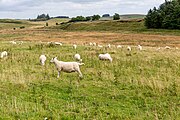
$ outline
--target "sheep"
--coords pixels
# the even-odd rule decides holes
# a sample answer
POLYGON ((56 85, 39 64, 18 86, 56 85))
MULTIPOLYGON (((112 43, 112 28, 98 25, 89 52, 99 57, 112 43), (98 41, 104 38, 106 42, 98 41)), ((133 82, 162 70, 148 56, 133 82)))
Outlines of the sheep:
POLYGON ((5 51, 3 51, 1 54, 1 58, 5 57, 9 54, 5 51))
POLYGON ((103 48, 103 46, 102 45, 98 45, 99 48, 103 48))
POLYGON ((75 54, 74 57, 76 61, 82 62, 82 60, 80 54, 75 54))
POLYGON ((93 43, 90 42, 89 45, 92 46, 93 46, 93 43))
POLYGON ((141 51, 142 50, 142 46, 140 45, 138 45, 137 48, 141 51))
POLYGON ((161 48, 162 47, 159 47, 155 50, 159 51, 161 48))
POLYGON ((172 49, 168 46, 166 46, 165 49, 172 49))
POLYGON ((62 43, 58 42, 54 42, 55 45, 59 45, 62 46, 62 43))
POLYGON ((111 44, 109 44, 108 43, 107 48, 111 48, 111 44))
POLYGON ((55 64, 56 67, 58 72, 57 78, 59 78, 61 70, 62 71, 68 73, 74 72, 78 72, 80 78, 84 77, 83 76, 80 70, 80 67, 78 66, 84 65, 84 63, 72 62, 65 62, 57 60, 57 57, 53 57, 55 58, 52 58, 50 62, 55 64))
POLYGON ((122 46, 121 45, 117 45, 117 48, 122 48, 122 46))
POLYGON ((77 47, 77 45, 75 44, 73 44, 73 48, 76 49, 77 47))
POLYGON ((110 55, 111 54, 105 53, 107 54, 99 54, 99 60, 109 60, 111 63, 113 59, 112 58, 110 55))
POLYGON ((94 41, 93 44, 95 47, 97 45, 94 41))
POLYGON ((10 41, 10 43, 14 44, 18 44, 14 41, 10 41))
POLYGON ((45 65, 46 57, 45 55, 42 55, 39 57, 41 65, 44 66, 45 65))
POLYGON ((128 46, 127 49, 129 51, 131 51, 132 50, 130 46, 128 46))

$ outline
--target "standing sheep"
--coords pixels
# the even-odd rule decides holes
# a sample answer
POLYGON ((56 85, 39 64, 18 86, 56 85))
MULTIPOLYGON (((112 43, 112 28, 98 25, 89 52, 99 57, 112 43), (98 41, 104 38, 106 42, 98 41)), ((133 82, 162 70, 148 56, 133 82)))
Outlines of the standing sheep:
POLYGON ((52 58, 50 62, 55 64, 56 68, 57 68, 58 74, 57 78, 59 78, 61 70, 62 71, 68 73, 74 72, 78 72, 80 78, 81 77, 82 79, 83 76, 80 70, 80 67, 78 67, 82 65, 85 63, 71 62, 67 62, 59 61, 58 62, 57 57, 53 57, 55 58, 52 58))
POLYGON ((4 50, 1 54, 1 58, 3 58, 7 56, 9 54, 5 51, 4 50))
POLYGON ((140 45, 139 44, 137 48, 141 51, 142 51, 142 46, 140 45))
POLYGON ((107 54, 99 54, 99 60, 110 60, 108 61, 112 62, 112 56, 111 58, 110 54, 106 53, 107 54))
POLYGON ((80 54, 75 54, 74 57, 76 61, 82 62, 82 60, 80 54))
POLYGON ((128 46, 127 49, 129 51, 131 51, 132 50, 130 46, 128 46))
POLYGON ((43 65, 45 65, 46 57, 45 55, 42 55, 39 57, 41 65, 45 66, 43 65))
POLYGON ((73 48, 76 49, 77 47, 77 45, 75 44, 73 44, 73 48))

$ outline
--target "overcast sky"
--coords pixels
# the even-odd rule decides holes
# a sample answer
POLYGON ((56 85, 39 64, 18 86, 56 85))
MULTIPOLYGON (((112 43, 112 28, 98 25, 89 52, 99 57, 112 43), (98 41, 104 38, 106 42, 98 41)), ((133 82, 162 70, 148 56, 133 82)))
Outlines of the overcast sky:
POLYGON ((43 13, 47 14, 48 13, 51 17, 63 15, 72 17, 80 15, 86 16, 91 15, 98 14, 102 15, 103 14, 108 13, 112 15, 115 13, 124 14, 147 14, 147 11, 155 6, 157 7, 166 0, 0 0, 0 18, 14 18, 21 19, 36 18, 38 14, 42 14, 43 13))

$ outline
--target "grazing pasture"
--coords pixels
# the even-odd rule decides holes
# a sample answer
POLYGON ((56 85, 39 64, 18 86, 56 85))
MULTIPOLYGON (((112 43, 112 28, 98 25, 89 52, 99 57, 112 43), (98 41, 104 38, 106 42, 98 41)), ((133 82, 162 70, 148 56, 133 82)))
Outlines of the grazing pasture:
MULTIPOLYGON (((74 23, 65 28, 65 24, 54 26, 57 20, 52 20, 48 27, 44 27, 46 22, 28 22, 29 26, 24 29, 11 30, 11 23, 2 23, 5 28, 0 30, 0 52, 7 51, 8 55, 0 59, 0 119, 31 119, 35 120, 46 119, 50 120, 63 119, 141 119, 179 119, 180 117, 180 45, 180 35, 178 30, 171 31, 161 30, 148 30, 136 24, 144 24, 139 22, 133 23, 118 23, 119 28, 115 27, 115 23, 108 24, 113 21, 103 22, 81 23, 74 23), (82 62, 86 65, 80 66, 83 78, 80 78, 77 73, 68 73, 62 72, 57 79, 57 71, 55 65, 49 61, 54 57, 58 57, 58 60, 67 61, 75 61, 74 55, 77 53, 81 56, 82 62), (114 61, 99 61, 98 55, 109 53, 114 61), (46 55, 47 59, 44 66, 42 66, 39 59, 40 55, 46 55), (100 28, 102 24, 110 25, 108 29, 100 28), (127 47, 130 46, 132 50, 128 52, 127 47), (142 50, 139 50, 138 45, 142 45, 142 50), (88 29, 82 27, 90 24, 88 29), (74 44, 78 46, 75 50, 73 47, 74 44), (12 44, 12 41, 16 42, 18 44, 12 44), (62 46, 54 43, 62 43, 62 46), (171 49, 166 49, 167 45, 171 49), (137 28, 131 27, 135 25, 137 28), (98 47, 99 44, 103 47, 98 47), (107 47, 109 45, 112 47, 107 47)), ((15 23, 17 26, 19 23, 15 23)))
POLYGON ((136 46, 131 46, 132 50, 130 55, 125 46, 122 48, 118 49, 114 47, 107 49, 103 48, 101 49, 95 46, 85 46, 79 45, 75 51, 70 44, 63 44, 63 46, 58 46, 51 44, 30 41, 25 42, 21 45, 13 45, 6 41, 0 41, 0 51, 6 50, 8 53, 8 57, 1 59, 0 74, 0 93, 1 97, 0 102, 0 119, 42 119, 46 118, 51 119, 178 119, 180 115, 180 105, 179 101, 180 97, 180 86, 180 61, 179 57, 180 51, 175 49, 162 49, 157 51, 155 47, 143 47, 143 51, 139 51, 136 46), (78 52, 82 57, 85 65, 80 67, 84 76, 81 80, 76 73, 61 73, 60 78, 57 78, 57 71, 54 65, 50 63, 52 57, 57 56, 59 60, 66 61, 74 61, 74 55, 78 52), (100 61, 98 58, 98 54, 107 52, 110 54, 113 59, 112 64, 108 61, 100 61), (41 66, 39 59, 39 55, 44 54, 48 57, 45 66, 41 66))

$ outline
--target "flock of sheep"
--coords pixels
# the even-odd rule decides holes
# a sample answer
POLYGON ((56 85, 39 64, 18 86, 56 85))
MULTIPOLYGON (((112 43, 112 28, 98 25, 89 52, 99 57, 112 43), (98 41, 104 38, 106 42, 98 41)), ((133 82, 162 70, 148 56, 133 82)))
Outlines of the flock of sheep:
MULTIPOLYGON (((57 58, 57 57, 52 58, 50 62, 54 64, 58 72, 58 76, 57 77, 59 78, 61 70, 63 72, 71 73, 72 72, 77 72, 82 79, 83 76, 81 72, 80 67, 82 65, 84 65, 84 63, 82 63, 82 60, 80 54, 79 55, 78 53, 74 55, 74 60, 75 58, 76 62, 69 62, 59 61, 57 58)), ((108 53, 104 53, 106 54, 99 54, 98 58, 100 59, 98 60, 107 60, 111 62, 113 61, 113 60, 110 54, 108 53)), ((47 59, 45 55, 40 55, 39 59, 42 66, 44 66, 47 59)), ((92 43, 90 41, 89 46, 96 46, 100 48, 103 48, 103 46, 96 43, 94 43, 96 42, 92 43)), ((0 55, 1 59, 7 56, 8 55, 7 51, 2 51, 0 55)), ((22 41, 18 42, 18 43, 14 41, 10 41, 10 43, 15 44, 21 44, 24 42, 22 41)), ((141 45, 138 45, 137 48, 138 50, 142 51, 143 49, 141 45)), ((59 45, 62 46, 62 43, 58 42, 54 42, 55 45, 59 45)), ((129 46, 127 46, 127 51, 132 51, 132 48, 129 46)), ((118 45, 117 44, 116 48, 121 48, 124 46, 118 45)), ((77 47, 77 45, 75 44, 73 44, 73 48, 76 49, 77 47)), ((111 48, 111 45, 109 44, 105 47, 110 48, 111 48)), ((165 49, 172 49, 168 46, 166 46, 165 49)), ((53 42, 48 42, 48 44, 52 43, 53 42)), ((162 49, 160 48, 156 49, 158 50, 162 49)), ((176 49, 178 49, 177 47, 176 49)))

